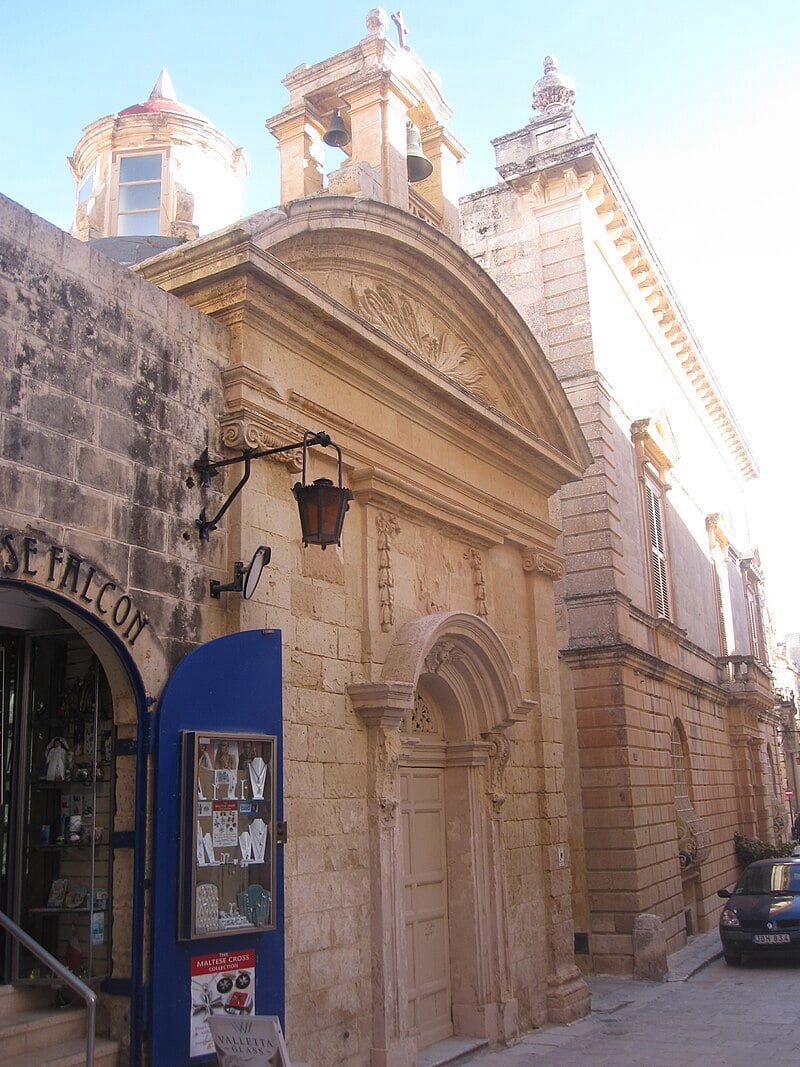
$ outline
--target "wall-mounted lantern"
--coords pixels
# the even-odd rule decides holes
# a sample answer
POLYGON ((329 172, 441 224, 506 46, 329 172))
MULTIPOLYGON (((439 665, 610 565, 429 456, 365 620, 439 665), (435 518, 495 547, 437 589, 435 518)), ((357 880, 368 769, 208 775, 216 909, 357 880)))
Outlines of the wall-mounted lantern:
POLYGON ((298 504, 304 547, 315 543, 324 549, 330 544, 340 544, 342 527, 352 494, 350 489, 342 486, 342 451, 334 442, 328 442, 336 449, 338 457, 338 488, 330 479, 320 478, 306 485, 307 452, 310 442, 308 432, 303 440, 303 455, 302 482, 294 484, 293 493, 298 504))
POLYGON ((327 433, 306 431, 303 440, 275 448, 258 451, 245 449, 240 456, 225 460, 210 461, 207 448, 192 466, 201 474, 201 488, 210 488, 212 478, 223 468, 238 463, 244 464, 244 474, 217 513, 209 520, 204 508, 195 522, 201 540, 207 540, 248 480, 252 461, 303 447, 303 464, 302 481, 294 486, 293 492, 299 507, 303 545, 319 544, 323 549, 331 544, 340 544, 343 522, 352 494, 349 488, 342 486, 342 455, 340 447, 333 442, 327 433), (338 456, 338 488, 330 479, 322 478, 306 485, 307 451, 315 445, 334 448, 338 456))

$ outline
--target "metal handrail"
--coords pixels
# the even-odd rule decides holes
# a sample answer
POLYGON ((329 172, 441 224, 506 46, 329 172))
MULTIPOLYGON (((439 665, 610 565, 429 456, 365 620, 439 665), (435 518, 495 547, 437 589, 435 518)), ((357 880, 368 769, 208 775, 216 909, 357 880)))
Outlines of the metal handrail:
POLYGON ((45 949, 4 913, 0 910, 0 924, 14 938, 46 966, 50 968, 62 981, 86 1002, 87 1012, 86 1055, 86 1067, 93 1067, 94 1057, 97 994, 62 963, 45 949))

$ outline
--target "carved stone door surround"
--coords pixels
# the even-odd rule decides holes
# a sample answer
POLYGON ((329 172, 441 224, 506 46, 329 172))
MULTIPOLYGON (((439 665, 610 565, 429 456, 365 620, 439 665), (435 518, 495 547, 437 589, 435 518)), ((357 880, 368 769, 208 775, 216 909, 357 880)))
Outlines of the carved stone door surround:
POLYGON ((399 768, 413 758, 418 765, 426 739, 402 729, 411 719, 420 682, 435 699, 444 719, 447 742, 446 775, 461 817, 448 825, 459 891, 451 903, 451 925, 458 930, 458 979, 453 986, 454 1032, 505 1043, 517 1033, 517 1002, 513 994, 508 951, 505 890, 500 820, 503 803, 503 772, 511 751, 504 730, 530 713, 536 702, 523 697, 508 653, 496 632, 479 616, 451 611, 413 619, 398 631, 383 668, 381 681, 352 684, 347 692, 368 729, 368 765, 367 786, 372 898, 373 1022, 371 1067, 412 1067, 417 1061, 416 1043, 407 1018, 406 956, 401 825, 398 814, 400 800, 399 768))

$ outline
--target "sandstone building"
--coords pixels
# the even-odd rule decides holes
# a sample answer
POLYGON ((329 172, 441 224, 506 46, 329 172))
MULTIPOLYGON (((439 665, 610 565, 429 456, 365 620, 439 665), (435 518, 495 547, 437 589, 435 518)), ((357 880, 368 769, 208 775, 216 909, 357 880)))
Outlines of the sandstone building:
MULTIPOLYGON (((589 1007, 580 967, 630 971, 632 918, 652 910, 664 921, 671 948, 711 920, 711 894, 734 875, 733 830, 774 834, 781 817, 777 727, 760 618, 760 570, 741 516, 742 482, 756 473, 752 456, 598 141, 579 128, 567 82, 552 67, 536 91, 540 117, 496 143, 501 184, 458 203, 455 175, 463 152, 439 83, 377 8, 353 49, 287 75, 288 105, 268 121, 281 161, 281 206, 240 221, 234 194, 247 163, 239 149, 176 96, 163 73, 148 101, 88 126, 71 160, 79 197, 71 236, 6 200, 0 202, 1 454, 0 611, 6 834, 0 908, 101 991, 103 1053, 133 1064, 203 1062, 204 1016, 238 1005, 283 1017, 292 1058, 313 1063, 407 1067, 482 1043, 510 1043, 522 1029, 579 1018, 589 1007), (292 484, 312 486, 320 475, 352 491, 340 545, 302 547, 292 484), (257 884, 251 733, 275 759, 266 891, 257 884), (226 217, 209 214, 208 188, 224 181, 226 217), (272 555, 257 587, 242 563, 272 555), (332 437, 303 448, 306 430, 332 437)), ((5 941, 5 980, 41 981, 38 961, 5 941)))
POLYGON ((462 241, 518 307, 547 352, 590 444, 594 460, 581 482, 564 487, 554 508, 562 529, 566 574, 558 589, 564 706, 574 705, 575 745, 568 745, 573 793, 570 797, 576 923, 586 926, 593 967, 628 973, 632 965, 631 927, 636 914, 656 913, 664 924, 671 952, 692 932, 713 927, 717 912, 716 890, 736 876, 732 840, 735 831, 772 840, 786 835, 788 815, 780 766, 782 716, 772 687, 759 558, 750 545, 744 502, 744 487, 758 472, 744 436, 598 137, 585 133, 574 111, 575 88, 549 56, 533 90, 534 118, 522 129, 494 140, 500 185, 465 198, 462 214, 462 241))

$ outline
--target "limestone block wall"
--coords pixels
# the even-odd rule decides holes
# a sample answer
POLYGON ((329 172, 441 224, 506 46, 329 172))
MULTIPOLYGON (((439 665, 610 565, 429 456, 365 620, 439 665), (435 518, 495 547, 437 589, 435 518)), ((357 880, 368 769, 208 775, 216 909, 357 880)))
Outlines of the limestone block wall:
MULTIPOLYGON (((215 449, 219 434, 215 416, 222 402, 220 371, 229 351, 228 334, 215 323, 8 200, 0 196, 0 521, 3 531, 2 575, 62 597, 66 618, 85 635, 99 655, 111 685, 118 741, 137 742, 136 709, 130 684, 118 658, 98 634, 70 610, 73 605, 93 615, 127 643, 149 696, 158 697, 171 668, 184 653, 213 634, 221 619, 206 612, 209 579, 224 556, 224 542, 219 539, 200 562, 194 521, 200 501, 187 485, 193 460, 208 443, 215 449)), ((111 921, 114 979, 131 975, 134 875, 132 851, 115 851, 111 921)), ((116 766, 114 831, 128 835, 134 830, 136 759, 119 757, 116 766)), ((127 1043, 130 1005, 126 998, 113 998, 106 1006, 112 1035, 127 1043)))
MULTIPOLYGON (((207 566, 198 562, 197 538, 192 524, 200 503, 185 483, 194 460, 207 443, 219 440, 215 416, 221 402, 220 370, 227 356, 229 339, 225 329, 3 197, 0 201, 0 347, 3 399, 0 415, 2 519, 11 528, 39 533, 64 546, 129 591, 144 610, 172 662, 207 635, 200 607, 207 601, 207 566)), ((219 560, 220 540, 206 558, 219 560)))

